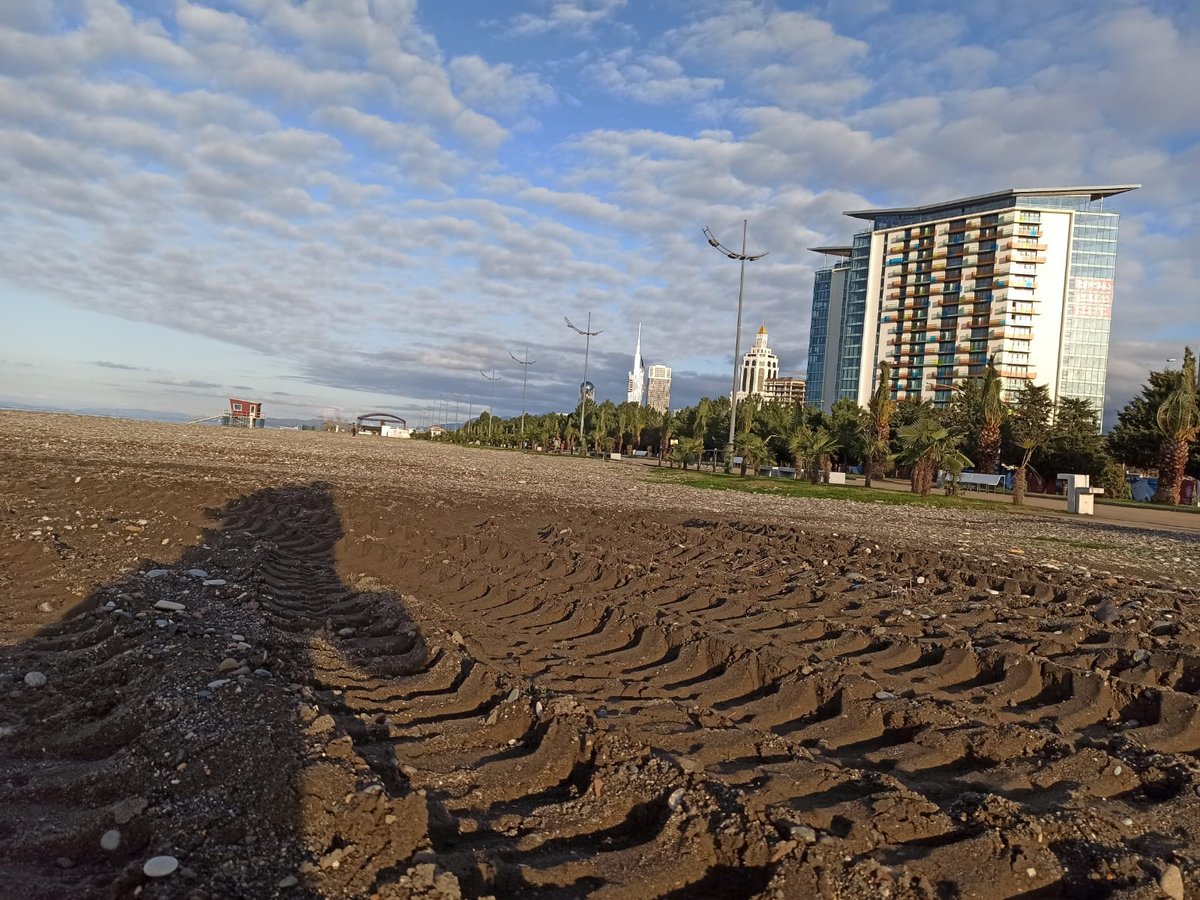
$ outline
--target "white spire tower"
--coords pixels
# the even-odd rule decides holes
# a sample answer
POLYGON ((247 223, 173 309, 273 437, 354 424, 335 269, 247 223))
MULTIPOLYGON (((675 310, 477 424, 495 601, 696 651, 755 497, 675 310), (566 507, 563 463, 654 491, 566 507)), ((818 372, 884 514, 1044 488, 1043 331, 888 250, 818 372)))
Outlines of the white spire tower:
POLYGON ((643 401, 645 380, 645 371, 641 349, 641 323, 639 323, 637 343, 634 356, 634 369, 628 373, 628 380, 627 401, 641 405, 643 401))

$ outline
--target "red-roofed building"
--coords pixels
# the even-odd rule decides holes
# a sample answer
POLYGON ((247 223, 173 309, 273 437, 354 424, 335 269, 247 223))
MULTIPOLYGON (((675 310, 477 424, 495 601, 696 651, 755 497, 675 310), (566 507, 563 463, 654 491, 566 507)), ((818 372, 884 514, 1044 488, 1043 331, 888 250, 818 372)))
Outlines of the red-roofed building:
POLYGON ((253 427, 261 427, 265 424, 262 415, 262 402, 230 398, 228 419, 230 425, 253 427))

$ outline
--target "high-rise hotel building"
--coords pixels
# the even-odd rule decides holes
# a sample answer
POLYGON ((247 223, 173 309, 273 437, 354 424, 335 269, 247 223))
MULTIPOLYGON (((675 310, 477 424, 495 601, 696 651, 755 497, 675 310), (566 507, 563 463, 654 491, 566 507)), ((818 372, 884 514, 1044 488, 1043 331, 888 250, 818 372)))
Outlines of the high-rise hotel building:
POLYGON ((670 367, 659 364, 648 366, 647 401, 647 406, 661 413, 666 413, 670 405, 670 399, 672 372, 670 367))
POLYGON ((871 222, 871 228, 854 236, 852 246, 813 248, 838 260, 815 275, 807 380, 809 404, 828 409, 843 396, 865 405, 872 392, 880 360, 892 363, 892 396, 930 400, 937 406, 948 404, 954 387, 964 379, 981 375, 990 356, 995 358, 1007 400, 1027 381, 1048 385, 1052 399, 1067 397, 1091 400, 1097 410, 1103 409, 1119 215, 1104 205, 1107 198, 1138 188, 1139 184, 1011 190, 918 207, 851 211, 845 214, 871 222))

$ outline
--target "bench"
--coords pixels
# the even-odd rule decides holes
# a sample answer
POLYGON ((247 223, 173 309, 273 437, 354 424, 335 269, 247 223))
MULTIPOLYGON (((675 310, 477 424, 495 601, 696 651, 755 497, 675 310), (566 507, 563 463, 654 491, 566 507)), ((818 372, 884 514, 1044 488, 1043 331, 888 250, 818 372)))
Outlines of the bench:
POLYGON ((767 466, 759 467, 758 474, 761 476, 777 478, 796 478, 796 470, 791 467, 767 466))
POLYGON ((958 483, 968 488, 976 490, 982 490, 987 489, 993 491, 1002 486, 1004 478, 1001 474, 990 475, 978 473, 963 473, 956 479, 958 483))

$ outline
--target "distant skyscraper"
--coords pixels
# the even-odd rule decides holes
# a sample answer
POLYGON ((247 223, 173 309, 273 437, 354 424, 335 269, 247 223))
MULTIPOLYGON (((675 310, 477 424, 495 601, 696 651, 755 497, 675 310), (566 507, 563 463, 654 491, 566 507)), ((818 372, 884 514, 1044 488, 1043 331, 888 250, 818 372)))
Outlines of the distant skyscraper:
POLYGON ((836 397, 839 356, 837 338, 841 331, 850 263, 853 247, 849 246, 811 247, 814 252, 840 258, 832 264, 815 272, 806 385, 806 404, 828 411, 836 397))
POLYGON ((916 207, 851 211, 846 214, 872 223, 870 229, 854 236, 848 262, 817 272, 808 376, 810 400, 827 409, 837 399, 848 398, 864 405, 872 393, 879 361, 892 363, 891 392, 895 399, 931 400, 935 406, 945 406, 962 380, 982 375, 989 359, 995 359, 1006 399, 1011 399, 1025 382, 1046 385, 1052 398, 1088 399, 1098 411, 1103 408, 1114 285, 1118 213, 1104 206, 1107 198, 1138 188, 1136 184, 1008 190, 916 207), (821 286, 844 269, 840 316, 833 314, 837 292, 821 286))
POLYGON ((779 362, 777 356, 767 347, 768 333, 764 324, 757 333, 753 347, 744 355, 743 359, 738 399, 744 399, 749 396, 764 396, 766 379, 778 378, 779 373, 779 362))
POLYGON ((648 407, 662 413, 668 412, 670 404, 670 397, 672 374, 671 368, 664 365, 651 365, 648 369, 648 379, 647 402, 648 407))
POLYGON ((634 368, 628 374, 627 402, 642 404, 645 384, 645 371, 641 348, 641 323, 639 323, 637 343, 633 360, 634 368))

